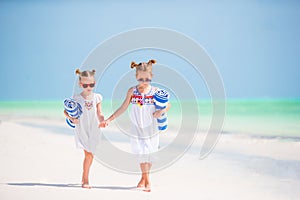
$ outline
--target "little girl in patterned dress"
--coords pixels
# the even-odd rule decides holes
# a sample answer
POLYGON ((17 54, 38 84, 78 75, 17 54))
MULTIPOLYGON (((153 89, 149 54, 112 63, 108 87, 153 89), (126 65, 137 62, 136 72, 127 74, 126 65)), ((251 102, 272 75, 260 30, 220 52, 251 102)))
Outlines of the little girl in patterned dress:
POLYGON ((151 60, 147 63, 145 62, 137 64, 134 62, 131 63, 131 68, 136 68, 136 78, 139 84, 137 86, 131 87, 128 91, 125 99, 123 103, 108 119, 103 121, 101 124, 102 127, 106 127, 110 122, 119 116, 126 110, 131 103, 130 117, 131 123, 131 135, 132 133, 131 141, 132 153, 139 155, 140 166, 142 174, 141 179, 138 184, 137 187, 142 189, 147 192, 150 192, 151 190, 149 174, 152 164, 149 154, 153 153, 158 151, 159 139, 158 134, 158 129, 156 119, 169 110, 170 104, 164 109, 158 110, 156 112, 154 103, 153 96, 155 92, 158 88, 151 86, 152 72, 152 64, 156 64, 156 60, 151 60))
POLYGON ((65 110, 64 112, 66 117, 72 121, 75 125, 75 136, 76 146, 84 150, 85 157, 83 163, 82 186, 84 188, 92 188, 89 184, 89 172, 93 159, 93 155, 95 150, 101 139, 100 122, 104 120, 104 117, 102 113, 102 108, 101 106, 102 98, 101 94, 93 93, 93 91, 95 84, 94 73, 95 75, 95 70, 89 71, 85 71, 81 72, 77 68, 76 73, 79 77, 79 85, 82 89, 82 92, 73 96, 74 100, 81 105, 83 111, 79 119, 73 118, 69 116, 65 110))

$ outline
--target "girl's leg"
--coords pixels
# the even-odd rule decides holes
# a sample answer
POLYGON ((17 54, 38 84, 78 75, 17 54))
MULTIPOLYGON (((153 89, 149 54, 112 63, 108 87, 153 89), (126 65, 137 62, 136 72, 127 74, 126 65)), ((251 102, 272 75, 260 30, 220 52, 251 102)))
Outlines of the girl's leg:
POLYGON ((152 164, 150 163, 145 163, 146 172, 146 176, 144 177, 146 177, 145 184, 145 190, 143 191, 147 192, 151 192, 151 189, 150 176, 149 176, 152 164))
POLYGON ((150 181, 149 174, 151 167, 151 163, 141 163, 140 166, 142 172, 142 176, 140 182, 139 182, 137 187, 139 188, 143 188, 145 187, 144 191, 149 192, 151 191, 150 186, 150 181))
POLYGON ((93 161, 93 154, 84 150, 85 156, 83 164, 83 168, 82 183, 82 187, 85 188, 92 188, 89 185, 89 173, 90 167, 93 161))
POLYGON ((145 168, 146 163, 140 163, 140 166, 142 174, 141 180, 139 182, 137 186, 139 188, 144 188, 145 186, 146 176, 146 172, 145 174, 146 170, 146 166, 145 168))

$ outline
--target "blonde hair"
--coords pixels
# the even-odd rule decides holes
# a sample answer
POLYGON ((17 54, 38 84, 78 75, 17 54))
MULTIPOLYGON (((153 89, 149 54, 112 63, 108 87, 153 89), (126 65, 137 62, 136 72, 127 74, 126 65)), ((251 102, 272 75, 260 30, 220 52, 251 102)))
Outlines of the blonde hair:
POLYGON ((152 76, 152 64, 155 64, 156 62, 156 60, 150 60, 146 63, 147 62, 144 62, 137 64, 133 61, 132 63, 131 61, 131 68, 136 68, 136 74, 140 71, 149 72, 152 76))
POLYGON ((89 71, 90 70, 82 71, 82 72, 78 69, 77 68, 75 72, 79 77, 79 82, 81 79, 81 77, 89 77, 93 76, 94 77, 96 71, 95 70, 89 71))

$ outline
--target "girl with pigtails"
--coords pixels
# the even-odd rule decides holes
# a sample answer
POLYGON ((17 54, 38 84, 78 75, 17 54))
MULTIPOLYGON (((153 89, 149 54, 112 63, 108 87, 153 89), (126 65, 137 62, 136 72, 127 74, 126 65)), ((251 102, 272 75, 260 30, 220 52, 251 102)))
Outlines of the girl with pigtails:
POLYGON ((64 110, 65 115, 71 122, 75 124, 75 139, 77 147, 83 149, 85 157, 83 163, 82 186, 84 188, 92 188, 89 184, 89 172, 93 159, 95 150, 101 139, 100 122, 104 120, 104 117, 102 113, 102 108, 101 106, 102 98, 101 94, 94 93, 93 91, 96 83, 94 78, 95 70, 89 71, 81 71, 78 69, 75 71, 79 78, 79 86, 83 91, 79 94, 74 94, 73 99, 78 103, 79 103, 82 109, 82 113, 79 119, 73 118, 64 110))
POLYGON ((120 107, 107 119, 101 122, 101 127, 106 127, 112 121, 118 117, 127 110, 127 109, 131 103, 130 115, 131 125, 131 144, 132 152, 139 156, 140 167, 142 174, 141 178, 138 184, 137 183, 137 188, 141 189, 146 192, 151 192, 151 186, 149 176, 152 164, 152 159, 150 154, 158 151, 159 142, 159 138, 157 126, 156 119, 160 117, 169 110, 170 104, 167 105, 166 108, 158 110, 155 109, 154 101, 153 97, 158 88, 151 85, 152 75, 152 65, 157 62, 154 60, 149 60, 148 63, 144 62, 137 64, 134 62, 131 63, 131 68, 134 68, 136 71, 136 79, 139 83, 137 85, 130 88, 127 92, 126 98, 120 107))

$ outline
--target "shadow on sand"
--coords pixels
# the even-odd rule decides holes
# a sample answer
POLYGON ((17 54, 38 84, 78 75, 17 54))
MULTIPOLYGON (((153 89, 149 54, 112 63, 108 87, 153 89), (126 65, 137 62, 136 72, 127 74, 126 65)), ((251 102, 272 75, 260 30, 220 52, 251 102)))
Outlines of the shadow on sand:
MULTIPOLYGON (((81 188, 81 185, 79 184, 68 184, 50 183, 7 183, 7 185, 14 186, 29 186, 46 187, 50 187, 67 188, 81 188)), ((113 190, 133 190, 137 188, 134 186, 129 187, 119 186, 92 186, 92 189, 96 189, 113 190)))

